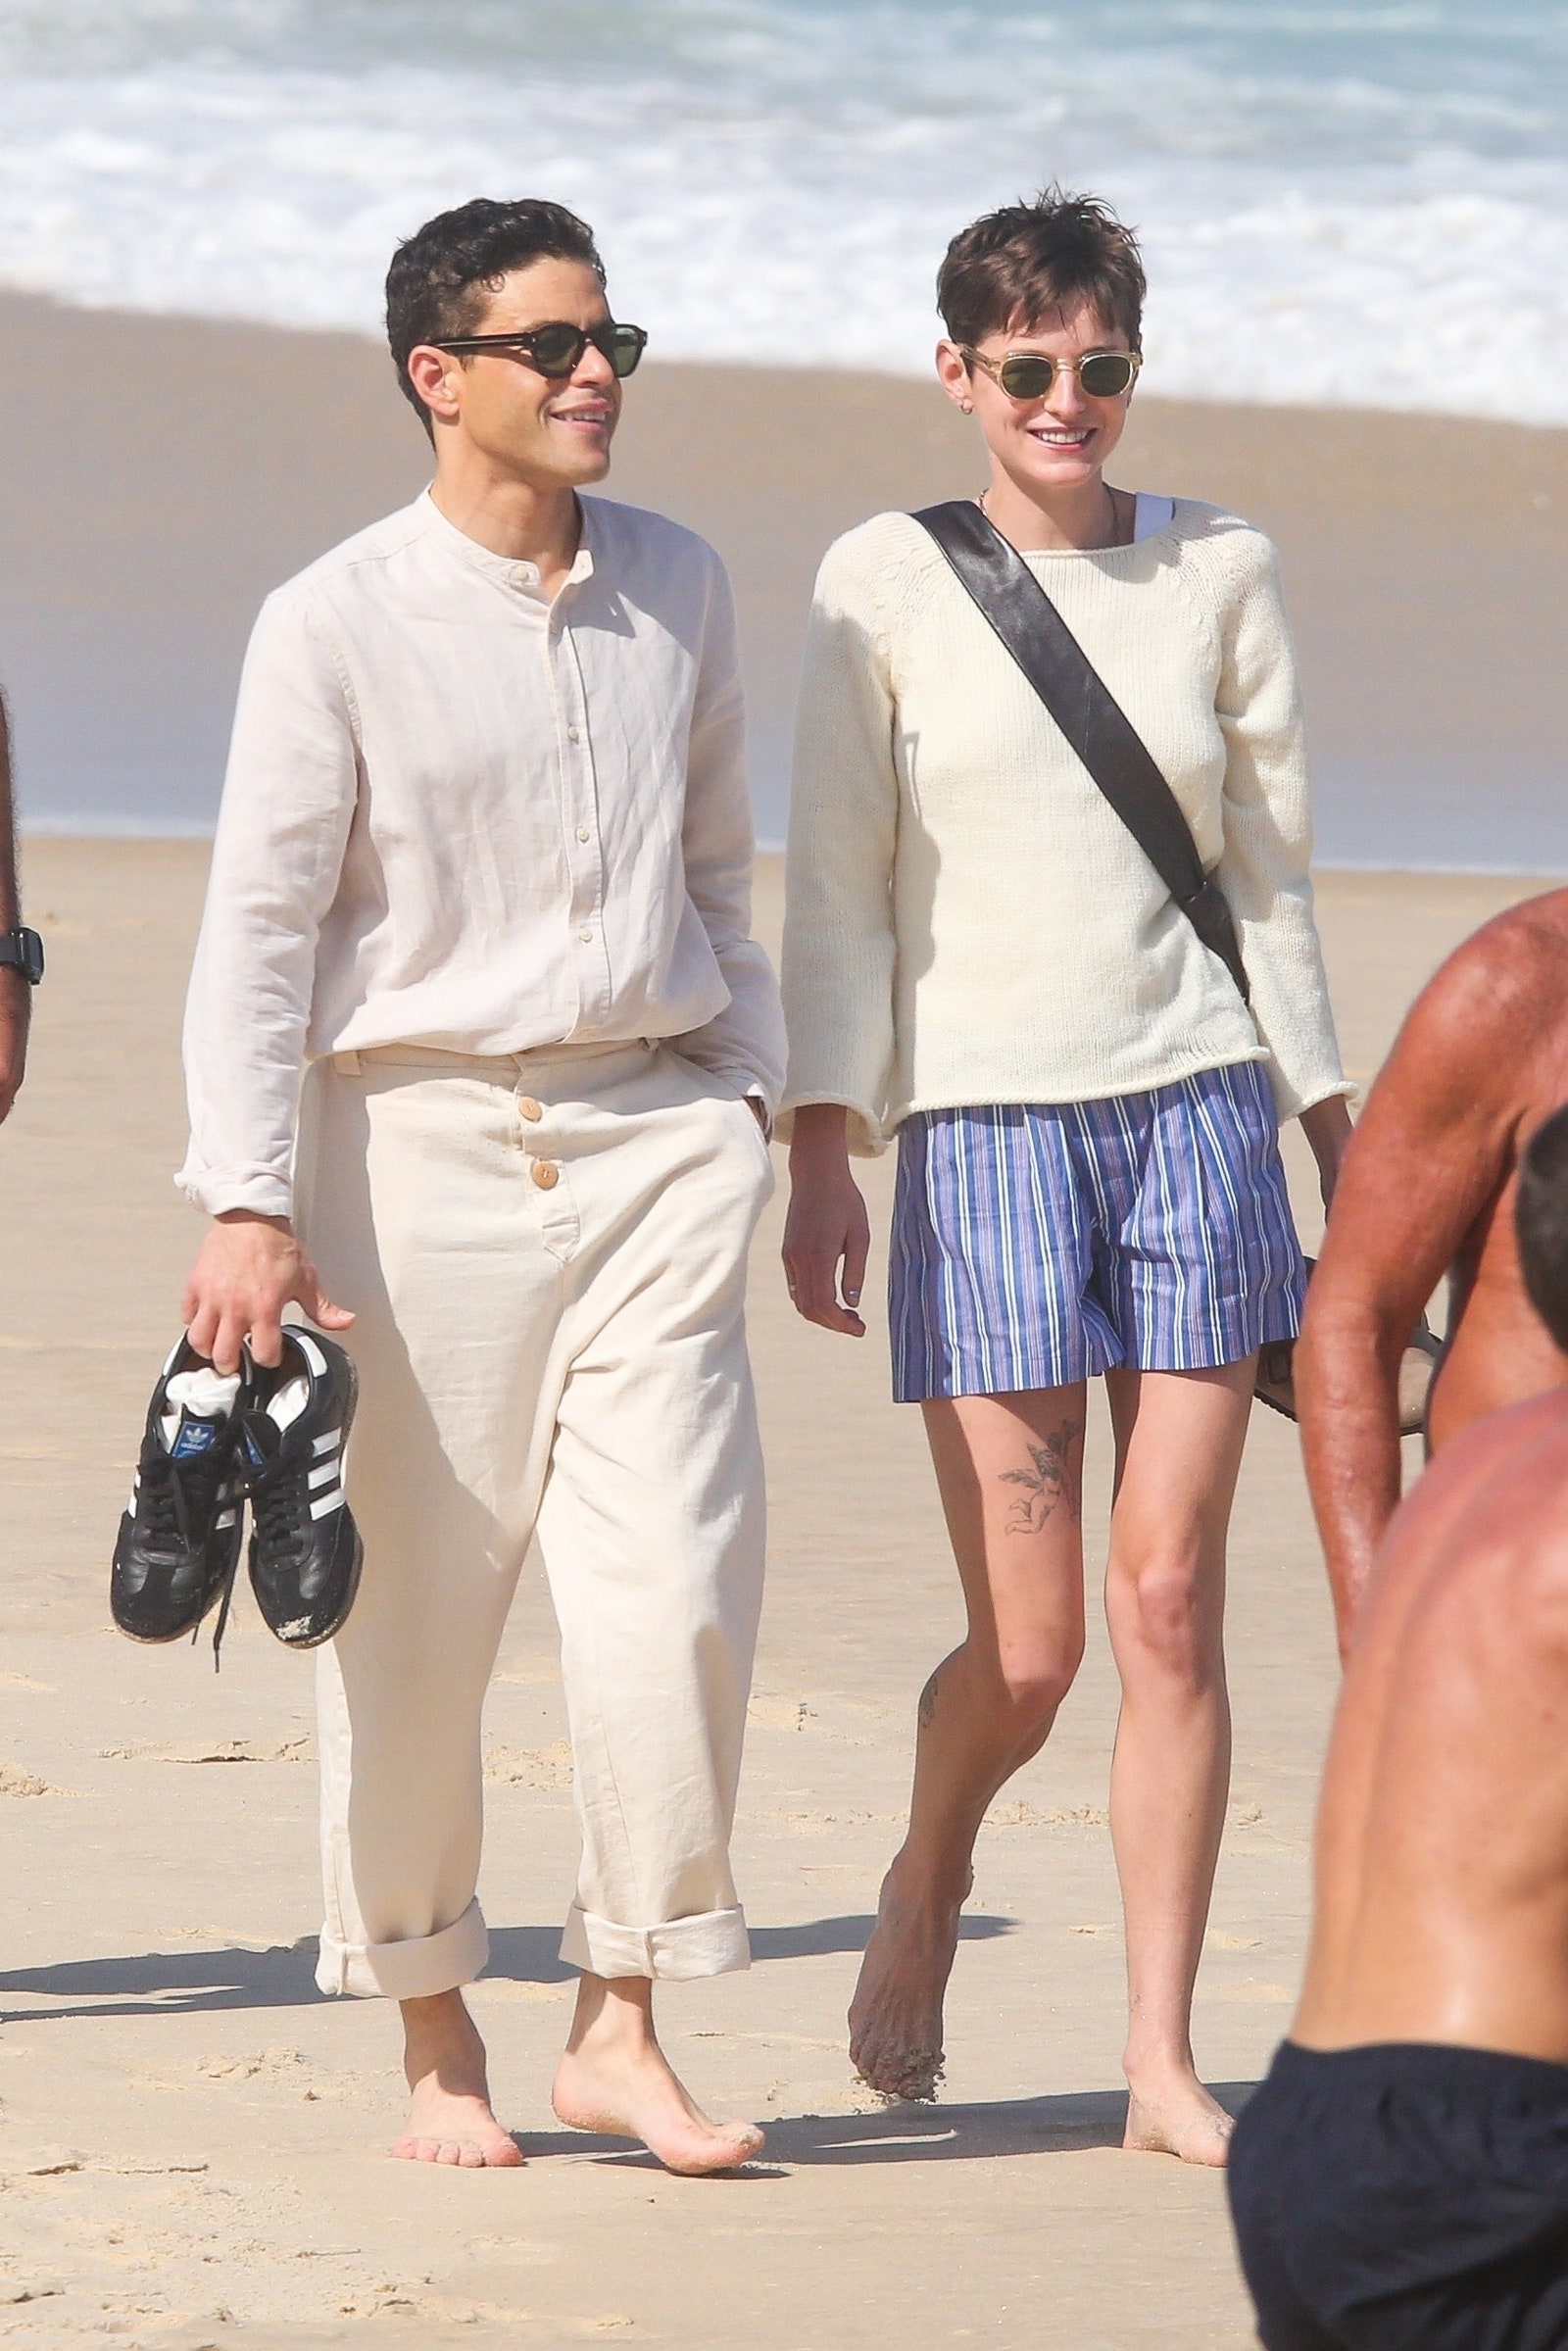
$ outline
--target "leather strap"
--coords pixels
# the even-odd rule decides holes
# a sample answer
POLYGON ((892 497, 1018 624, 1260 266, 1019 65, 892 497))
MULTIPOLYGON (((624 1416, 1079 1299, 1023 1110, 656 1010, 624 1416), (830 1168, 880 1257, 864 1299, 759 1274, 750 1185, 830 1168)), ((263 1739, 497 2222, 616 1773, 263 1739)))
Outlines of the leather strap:
POLYGON ((1163 774, 1050 598, 1020 555, 973 502, 956 500, 923 510, 912 515, 936 541, 956 576, 1040 698, 1093 780, 1152 863, 1203 945, 1224 961, 1245 1003, 1250 997, 1233 913, 1215 878, 1204 872, 1190 828, 1163 774))

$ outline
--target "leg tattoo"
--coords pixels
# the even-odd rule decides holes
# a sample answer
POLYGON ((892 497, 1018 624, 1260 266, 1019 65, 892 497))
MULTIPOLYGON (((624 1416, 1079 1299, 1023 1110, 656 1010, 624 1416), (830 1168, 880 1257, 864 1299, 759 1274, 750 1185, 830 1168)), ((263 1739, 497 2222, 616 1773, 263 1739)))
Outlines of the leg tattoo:
POLYGON ((918 1727, 922 1730, 929 1729, 935 1714, 941 1666, 932 1672, 918 1701, 917 1714, 918 1727))
POLYGON ((1006 1518, 1004 1532, 1039 1534, 1064 1494, 1074 1521, 1079 1515, 1079 1500, 1069 1468, 1071 1448, 1083 1426, 1066 1419, 1057 1429, 1047 1432, 1041 1444, 1027 1442, 1026 1445, 1033 1467, 1001 1472, 1001 1481, 1025 1490, 1014 1500, 1006 1518))

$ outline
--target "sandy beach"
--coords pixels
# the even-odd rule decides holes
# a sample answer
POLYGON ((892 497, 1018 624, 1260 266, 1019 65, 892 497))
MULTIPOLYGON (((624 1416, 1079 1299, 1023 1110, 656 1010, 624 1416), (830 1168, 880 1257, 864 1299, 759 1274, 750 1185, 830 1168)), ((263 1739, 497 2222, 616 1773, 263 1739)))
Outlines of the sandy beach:
MULTIPOLYGON (((884 1342, 837 1343, 789 1315, 776 1269, 781 1200, 759 1237, 752 1319, 771 1473, 773 1554, 736 1851, 757 1952, 751 1974, 669 1990, 662 2008, 675 2061, 711 2104, 769 2125, 767 2156, 743 2178, 673 2180, 634 2151, 562 2132, 546 2100, 570 1990, 555 1950, 574 1851, 553 1631, 540 1578, 525 1576, 487 1717, 489 1826, 482 1894, 495 1931, 492 1968, 475 1992, 502 2112, 530 2157, 523 2172, 459 2176, 391 2163, 380 2153, 400 2119, 393 2015, 379 2004, 321 2002, 312 1988, 317 1897, 310 1666, 270 1642, 246 1594, 216 1679, 208 1649, 136 1650, 107 1624, 107 1558, 151 1381, 199 1226, 169 1182, 183 1141, 176 1020, 204 873, 200 844, 31 841, 24 861, 29 906, 51 953, 29 1083, 0 1144, 0 1834, 8 1897, 0 1974, 0 2341, 41 2351, 113 2341, 144 2351, 612 2342, 791 2351, 991 2343, 1006 2351, 1237 2351, 1251 2339, 1216 2176, 1120 2151, 1118 1903, 1103 1807, 1114 1688, 1102 1630, 1048 1751, 1009 1787, 986 1829, 949 2012, 949 2086, 937 2107, 884 2109, 852 2083, 842 2024, 881 1868, 901 1830, 914 1694, 956 1624, 955 1589, 916 1416, 887 1403, 884 1342)), ((1314 1780, 1335 1686, 1329 1615, 1292 1430, 1256 1413, 1236 1520, 1231 1631, 1238 1761, 1195 2028, 1201 2069, 1230 2100, 1255 2080, 1287 2019, 1301 1956, 1314 1780)), ((1320 909, 1349 1066, 1373 1071, 1411 994, 1451 944, 1533 882, 1327 874, 1320 909)), ((776 937, 780 876, 763 861, 759 927, 776 937)), ((1104 1515, 1104 1442, 1095 1448, 1090 1558, 1104 1515)), ((1291 1157, 1303 1235, 1319 1226, 1294 1137, 1291 1157)), ((870 1171, 874 1215, 885 1225, 890 1168, 870 1171)))
MULTIPOLYGON (((1115 1696, 1102 1631, 1046 1754, 1009 1787, 986 1829, 949 2012, 949 2085, 937 2107, 885 2109, 852 2081, 842 2023, 883 1865, 901 1834, 914 1695, 958 1624, 955 1586, 917 1416, 888 1404, 884 1339, 836 1343, 789 1314, 776 1267, 782 1200, 758 1240, 753 1329, 770 1467, 773 1559, 736 1850, 757 1954, 751 1974, 668 1991, 662 2010, 675 2062, 716 2111, 755 2113, 770 2129, 766 2159, 734 2180, 676 2181, 633 2152, 561 2131, 546 2099, 571 1989, 555 1952, 575 1851, 554 1636, 541 1579, 524 1578, 488 1714, 490 1973, 476 1990, 501 2112, 530 2157, 523 2173, 456 2177, 384 2160, 400 2115, 395 2018, 378 2004, 322 2002, 312 1985, 318 1902, 310 1666, 270 1643, 245 1596, 217 1678, 208 1649, 135 1650, 108 1626, 107 1556, 198 1224, 169 1180, 184 1147, 177 1022, 207 857, 200 841, 34 836, 25 843, 25 899, 50 952, 27 1090, 0 1140, 0 1827, 8 1901, 0 1962, 0 2342, 34 2351, 601 2342, 798 2351, 989 2343, 1006 2351, 1229 2351, 1251 2340, 1216 2177, 1121 2152, 1119 1908, 1103 1805, 1115 1696)), ((214 807, 234 680, 255 605, 277 579, 421 486, 424 445, 375 346, 355 337, 78 311, 5 295, 0 327, 28 362, 0 496, 0 648, 30 816, 86 830, 199 831, 214 807)), ((1554 633, 1568 535, 1568 432, 1336 412, 1197 407, 1141 398, 1121 478, 1232 503, 1276 536, 1301 645, 1327 845, 1387 841, 1386 862, 1438 861, 1456 824, 1481 864, 1546 863, 1568 703, 1554 633)), ((864 514, 972 488, 970 437, 931 385, 865 374, 651 365, 632 388, 612 489, 707 531, 733 566, 745 634, 762 828, 777 831, 801 621, 822 546, 864 514)), ((1325 1592, 1292 1430, 1256 1414, 1232 1545, 1236 1781, 1196 2020, 1200 2065, 1227 2099, 1245 2096, 1287 2020, 1301 1958, 1313 1787, 1336 1682, 1325 1592)), ((1413 992, 1455 941, 1541 879, 1326 871, 1320 912, 1348 1064, 1369 1078, 1413 992)), ((1296 1137, 1288 1150, 1304 1238, 1320 1224, 1296 1137)), ((777 940, 780 874, 762 860, 759 929, 777 940)), ((1103 1427, 1092 1465, 1091 1561, 1105 1511, 1103 1427)), ((892 1185, 886 1162, 866 1177, 881 1230, 892 1185)))

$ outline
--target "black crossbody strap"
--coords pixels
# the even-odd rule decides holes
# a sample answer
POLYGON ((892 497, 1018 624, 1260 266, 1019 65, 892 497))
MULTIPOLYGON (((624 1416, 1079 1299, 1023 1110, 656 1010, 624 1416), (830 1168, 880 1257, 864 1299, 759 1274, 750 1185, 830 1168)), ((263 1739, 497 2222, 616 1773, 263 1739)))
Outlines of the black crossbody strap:
POLYGON ((1204 873, 1190 828, 1168 784, 1136 731, 1022 557, 972 502, 956 501, 925 509, 912 516, 935 539, 956 574, 1044 704, 1096 784, 1144 852, 1200 938, 1226 965, 1246 1003, 1250 995, 1232 910, 1214 878, 1204 873))

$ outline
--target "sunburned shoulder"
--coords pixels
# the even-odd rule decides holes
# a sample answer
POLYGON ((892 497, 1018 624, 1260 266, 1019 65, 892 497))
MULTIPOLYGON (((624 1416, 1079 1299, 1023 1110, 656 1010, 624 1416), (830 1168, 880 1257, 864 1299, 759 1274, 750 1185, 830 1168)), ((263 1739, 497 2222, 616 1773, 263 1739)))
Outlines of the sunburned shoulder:
POLYGON ((1492 918, 1452 953, 1416 1000, 1396 1049, 1405 1055, 1437 1043, 1450 1058, 1464 1060, 1478 1070, 1497 1064, 1506 1073, 1520 1069, 1520 1048, 1544 1029, 1554 1029, 1568 1010, 1568 888, 1526 901, 1492 918))
POLYGON ((1560 1386, 1484 1415, 1445 1444, 1400 1508, 1390 1529, 1387 1552, 1390 1564, 1450 1550, 1462 1567, 1476 1566, 1494 1579, 1502 1560, 1510 1556, 1538 1571, 1568 1602, 1568 1386, 1560 1386))

